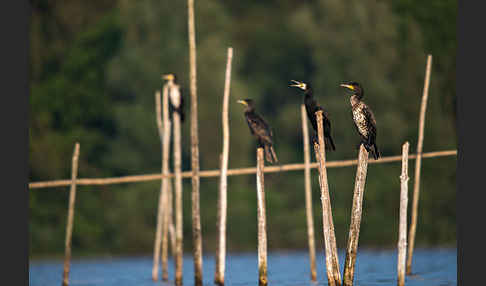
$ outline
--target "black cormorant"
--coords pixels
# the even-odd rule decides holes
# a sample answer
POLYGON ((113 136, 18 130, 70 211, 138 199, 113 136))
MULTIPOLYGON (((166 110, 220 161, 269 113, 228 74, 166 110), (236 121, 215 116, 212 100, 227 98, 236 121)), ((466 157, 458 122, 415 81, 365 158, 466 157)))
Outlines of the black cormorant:
POLYGON ((273 135, 271 128, 265 120, 259 115, 255 111, 252 99, 245 99, 243 100, 238 100, 237 102, 245 105, 245 110, 244 114, 251 133, 253 135, 257 138, 258 143, 259 147, 263 147, 265 152, 265 157, 268 162, 277 164, 278 160, 273 147, 273 143, 272 139, 273 135))
POLYGON ((170 108, 170 113, 175 112, 179 113, 181 121, 182 122, 184 122, 184 100, 181 87, 177 84, 177 79, 175 75, 173 74, 168 74, 163 76, 163 79, 167 80, 169 96, 170 108))
MULTIPOLYGON (((333 140, 331 136, 331 124, 328 115, 327 111, 318 104, 313 97, 313 91, 310 84, 293 80, 292 81, 291 87, 297 87, 305 91, 304 93, 305 95, 304 102, 308 118, 311 122, 313 128, 316 133, 317 131, 317 121, 315 113, 319 110, 323 110, 323 128, 325 144, 325 150, 336 150, 333 140)), ((315 141, 317 137, 313 136, 313 141, 315 141)))
POLYGON ((361 138, 360 144, 363 144, 367 151, 372 153, 375 160, 380 157, 380 153, 376 144, 376 138, 377 134, 376 123, 375 118, 372 111, 362 100, 364 93, 362 86, 358 83, 352 81, 341 84, 340 86, 351 90, 353 93, 350 98, 350 101, 352 109, 352 118, 354 122, 356 129, 359 134, 361 138))

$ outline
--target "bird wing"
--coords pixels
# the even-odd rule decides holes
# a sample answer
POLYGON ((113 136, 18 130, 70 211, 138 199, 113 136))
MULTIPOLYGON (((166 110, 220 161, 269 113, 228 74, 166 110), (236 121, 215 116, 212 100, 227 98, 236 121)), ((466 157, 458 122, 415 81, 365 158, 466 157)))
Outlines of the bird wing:
POLYGON ((260 139, 267 143, 272 144, 272 139, 273 133, 271 129, 268 124, 262 117, 255 113, 251 114, 247 114, 246 118, 252 134, 256 136, 260 139))
POLYGON ((185 111, 185 102, 183 94, 183 88, 181 87, 179 88, 180 96, 180 106, 179 108, 181 116, 181 120, 184 121, 185 113, 184 115, 185 111))
POLYGON ((377 134, 376 125, 376 121, 373 113, 371 109, 365 104, 364 103, 363 112, 365 115, 366 119, 367 127, 369 131, 369 137, 370 139, 373 138, 373 141, 377 134))

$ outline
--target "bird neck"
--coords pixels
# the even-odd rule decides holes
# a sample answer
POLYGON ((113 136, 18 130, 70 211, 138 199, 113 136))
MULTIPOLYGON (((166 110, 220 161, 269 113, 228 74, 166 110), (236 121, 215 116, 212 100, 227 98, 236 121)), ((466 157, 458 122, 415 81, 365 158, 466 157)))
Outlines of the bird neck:
POLYGON ((350 98, 350 102, 353 107, 361 102, 361 98, 363 97, 356 94, 353 94, 350 98))
POLYGON ((168 87, 173 87, 175 85, 173 80, 168 80, 166 83, 168 87))
POLYGON ((247 105, 245 108, 245 113, 254 113, 255 110, 253 106, 247 105))
POLYGON ((304 99, 306 103, 309 103, 313 101, 313 93, 312 89, 307 89, 305 92, 305 99, 304 99))
POLYGON ((311 97, 313 96, 313 92, 312 88, 308 87, 305 91, 306 98, 307 96, 311 97))

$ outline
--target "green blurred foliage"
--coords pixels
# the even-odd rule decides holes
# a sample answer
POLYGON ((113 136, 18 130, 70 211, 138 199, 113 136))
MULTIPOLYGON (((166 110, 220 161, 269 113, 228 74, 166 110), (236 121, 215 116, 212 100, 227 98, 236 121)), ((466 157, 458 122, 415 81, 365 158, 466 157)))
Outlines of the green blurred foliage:
MULTIPOLYGON (((287 86, 291 79, 311 82, 318 101, 329 111, 337 150, 327 154, 328 161, 356 158, 358 138, 350 117, 349 95, 338 86, 342 80, 360 81, 365 89, 365 100, 374 111, 378 127, 378 144, 384 157, 400 154, 402 142, 410 141, 413 154, 417 143, 418 121, 427 53, 434 57, 425 129, 424 151, 454 149, 457 145, 455 118, 456 1, 338 1, 334 0, 294 1, 209 1, 195 2, 200 170, 217 169, 222 145, 221 114, 227 46, 234 48, 230 106, 230 168, 255 166, 255 143, 244 120, 242 107, 234 102, 241 98, 254 98, 258 110, 274 128, 276 151, 282 164, 303 161, 300 105, 303 93, 287 86)), ((32 1, 29 154, 29 182, 69 178, 72 153, 75 141, 81 144, 79 174, 80 178, 134 175, 161 172, 161 148, 155 118, 155 91, 162 88, 161 74, 172 72, 177 74, 189 107, 187 4, 183 1, 32 1)), ((160 181, 102 186, 78 186, 72 248, 74 255, 112 253, 151 253, 153 246, 160 181)), ((423 159, 417 238, 417 246, 455 245, 456 227, 456 158, 451 158, 423 159)), ((269 249, 294 249, 307 247, 303 171, 265 175, 269 249)), ((360 238, 360 246, 395 247, 397 240, 400 163, 369 164, 360 238)), ((63 254, 69 188, 29 190, 29 242, 31 256, 63 254)), ((228 251, 255 250, 257 245, 255 176, 230 176, 228 180, 228 251)), ((344 249, 347 238, 356 167, 328 169, 328 174, 338 247, 344 249)), ((201 178, 201 210, 204 253, 213 253, 216 246, 216 210, 218 183, 217 178, 201 178)), ((183 180, 184 250, 191 251, 191 180, 183 180)), ((317 243, 322 246, 322 221, 317 172, 312 170, 314 220, 317 243)), ((190 170, 190 116, 182 126, 183 170, 190 170)), ((409 203, 412 197, 414 161, 410 161, 409 203)))

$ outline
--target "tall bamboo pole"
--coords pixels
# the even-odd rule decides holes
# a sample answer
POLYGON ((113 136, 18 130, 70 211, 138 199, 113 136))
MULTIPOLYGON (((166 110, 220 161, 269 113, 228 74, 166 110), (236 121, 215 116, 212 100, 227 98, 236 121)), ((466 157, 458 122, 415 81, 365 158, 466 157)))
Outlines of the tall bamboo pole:
POLYGON ((305 106, 302 103, 301 108, 302 125, 303 135, 305 174, 305 199, 306 211, 307 231, 308 237, 309 255, 310 263, 311 281, 317 281, 316 260, 315 245, 314 230, 314 226, 312 206, 311 180, 310 157, 310 151, 309 136, 305 106))
POLYGON ((264 182, 264 161, 263 148, 259 147, 257 150, 257 204, 258 235, 258 259, 259 281, 259 286, 263 286, 267 285, 267 244, 266 221, 265 199, 264 182))
MULTIPOLYGON (((161 253, 162 271, 162 281, 168 281, 168 245, 169 225, 170 219, 169 206, 170 202, 169 200, 170 196, 169 191, 169 182, 167 182, 164 190, 162 191, 166 194, 163 195, 163 212, 162 235, 162 249, 161 253)), ((168 181, 171 179, 166 179, 164 180, 168 181)))
POLYGON ((66 232, 65 241, 65 253, 63 273, 63 280, 62 285, 65 286, 69 285, 69 277, 71 254, 71 242, 73 226, 74 211, 76 191, 76 181, 78 170, 79 147, 80 148, 78 141, 74 149, 72 160, 72 164, 71 185, 69 198, 68 213, 66 232))
POLYGON ((182 284, 183 258, 183 207, 182 194, 183 188, 181 172, 182 165, 181 144, 181 122, 180 115, 177 111, 172 113, 173 119, 173 129, 174 133, 173 144, 173 165, 175 176, 174 185, 175 183, 175 229, 175 249, 174 253, 175 269, 175 281, 177 285, 182 284))
POLYGON ((168 205, 169 219, 168 234, 170 238, 170 244, 171 254, 174 259, 175 259, 176 240, 175 233, 174 221, 173 216, 174 218, 174 214, 173 208, 174 210, 173 204, 174 200, 173 199, 172 181, 169 180, 168 187, 168 199, 169 203, 168 205))
MULTIPOLYGON (((325 252, 325 260, 326 272, 328 280, 328 285, 332 286, 336 286, 336 283, 333 268, 331 244, 330 233, 330 229, 327 208, 326 196, 324 195, 325 191, 325 187, 323 185, 324 181, 321 174, 322 172, 321 164, 318 164, 319 176, 319 183, 321 191, 322 218, 323 232, 325 252)), ((317 163, 320 162, 319 147, 318 143, 314 142, 314 150, 317 163)))
MULTIPOLYGON (((162 174, 167 175, 169 172, 168 166, 170 135, 170 123, 168 115, 168 86, 164 84, 163 91, 162 107, 161 104, 160 91, 156 91, 155 95, 156 103, 156 118, 159 134, 161 140, 162 156, 162 174)), ((154 281, 158 280, 159 264, 161 250, 162 237, 168 233, 164 231, 164 224, 165 218, 164 213, 167 203, 167 186, 168 178, 163 177, 161 181, 161 187, 159 195, 157 218, 156 232, 154 244, 154 248, 152 278, 154 281)), ((163 264, 162 268, 164 268, 163 264)))
POLYGON ((366 178, 368 161, 368 153, 362 144, 360 146, 356 176, 354 189, 353 202, 351 214, 351 219, 349 231, 343 277, 344 285, 349 286, 353 285, 356 258, 358 245, 360 226, 362 215, 362 209, 366 178))
POLYGON ((341 286, 341 282, 337 252, 332 214, 327 176, 325 152, 325 145, 323 133, 322 116, 322 111, 317 111, 316 114, 318 126, 318 140, 319 144, 314 144, 314 148, 316 156, 316 161, 318 162, 319 176, 319 180, 321 191, 321 198, 323 222, 323 232, 325 245, 327 274, 329 285, 341 286))
POLYGON ((415 239, 417 220, 420 185, 421 163, 422 156, 424 127, 427 102, 430 78, 431 69, 432 61, 432 55, 428 55, 426 69, 425 79, 421 105, 419 125, 419 129, 417 149, 417 158, 415 166, 414 187, 412 206, 411 225, 410 223, 409 237, 407 259, 406 271, 408 275, 412 274, 412 269, 411 271, 413 252, 415 239))
POLYGON ((190 69, 190 82, 191 104, 191 138, 192 184, 192 222, 193 244, 194 272, 196 285, 202 285, 203 278, 202 275, 202 239, 200 215, 199 182, 200 184, 199 171, 199 158, 198 135, 197 96, 196 71, 196 49, 195 32, 194 9, 194 0, 188 0, 188 27, 189 47, 190 69))
MULTIPOLYGON (((162 281, 168 281, 168 238, 170 218, 170 201, 172 188, 170 186, 171 183, 169 178, 165 178, 162 182, 163 202, 162 246, 162 281)), ((162 174, 169 174, 170 171, 169 166, 170 149, 171 129, 171 123, 169 113, 168 92, 164 91, 163 106, 164 133, 163 158, 162 174)), ((173 86, 167 85, 166 90, 173 86)))
MULTIPOLYGON (((332 212, 331 203, 330 197, 326 201, 328 205, 327 209, 329 213, 328 219, 329 217, 330 234, 332 259, 334 275, 337 285, 341 285, 341 276, 339 266, 337 247, 334 228, 332 212)), ((326 186, 327 184, 327 166, 325 154, 325 146, 323 126, 323 121, 321 117, 322 115, 321 111, 317 116, 318 124, 318 137, 320 149, 320 154, 322 162, 323 168, 326 178, 326 186)), ((327 193, 329 197, 329 190, 327 193)))
POLYGON ((226 232, 227 210, 227 172, 228 168, 229 146, 230 133, 229 130, 229 114, 228 116, 231 76, 231 67, 233 54, 233 50, 230 46, 227 51, 227 61, 225 77, 225 83, 223 99, 222 121, 223 129, 223 146, 221 162, 221 169, 220 184, 218 202, 217 226, 219 234, 218 246, 216 256, 216 263, 215 278, 214 282, 219 285, 224 285, 225 262, 226 248, 226 232))
POLYGON ((408 193, 408 162, 409 142, 405 142, 402 147, 402 170, 400 178, 401 183, 400 200, 399 223, 398 253, 397 268, 397 286, 405 286, 405 271, 406 249, 407 215, 408 193))

